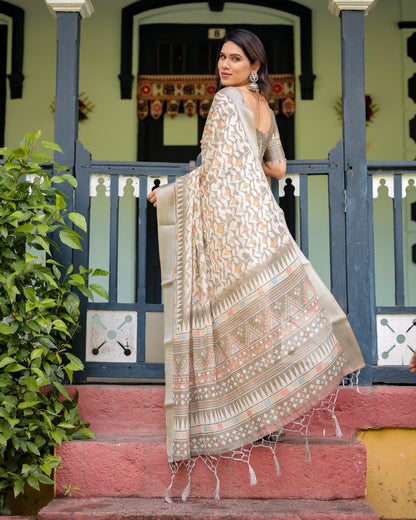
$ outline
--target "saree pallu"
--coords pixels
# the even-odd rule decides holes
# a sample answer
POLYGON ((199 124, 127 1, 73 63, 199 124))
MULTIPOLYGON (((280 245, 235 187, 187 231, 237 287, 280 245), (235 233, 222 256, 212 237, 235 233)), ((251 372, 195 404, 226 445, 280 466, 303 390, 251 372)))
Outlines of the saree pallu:
POLYGON ((286 225, 283 213, 275 200, 263 171, 257 143, 253 113, 246 107, 239 89, 225 88, 216 94, 205 127, 202 142, 202 165, 193 172, 158 190, 158 219, 163 293, 164 297, 167 452, 169 462, 182 461, 194 456, 226 453, 251 443, 279 429, 316 405, 338 386, 343 377, 365 365, 360 350, 344 313, 294 241, 286 225))

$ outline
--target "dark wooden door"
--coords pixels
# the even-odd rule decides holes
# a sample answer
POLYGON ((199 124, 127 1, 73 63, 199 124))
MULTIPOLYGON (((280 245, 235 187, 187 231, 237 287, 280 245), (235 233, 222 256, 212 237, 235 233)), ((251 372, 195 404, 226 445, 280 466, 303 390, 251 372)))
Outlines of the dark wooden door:
POLYGON ((4 146, 5 124, 6 98, 6 75, 7 53, 7 25, 0 25, 0 146, 4 146))
MULTIPOLYGON (((152 24, 139 27, 140 50, 139 55, 139 74, 173 74, 214 74, 221 40, 208 38, 208 29, 224 28, 228 31, 234 28, 242 27, 252 31, 259 36, 265 47, 269 62, 269 73, 294 73, 293 30, 291 26, 282 25, 266 26, 252 25, 236 26, 192 24, 152 24)), ((149 116, 139 122, 138 145, 138 161, 185 162, 195 160, 200 151, 199 144, 192 146, 163 146, 163 116, 156 121, 149 116)), ((294 120, 279 113, 277 120, 287 158, 294 159, 294 120)), ((198 132, 198 136, 195 142, 199 143, 206 120, 198 115, 198 132)))

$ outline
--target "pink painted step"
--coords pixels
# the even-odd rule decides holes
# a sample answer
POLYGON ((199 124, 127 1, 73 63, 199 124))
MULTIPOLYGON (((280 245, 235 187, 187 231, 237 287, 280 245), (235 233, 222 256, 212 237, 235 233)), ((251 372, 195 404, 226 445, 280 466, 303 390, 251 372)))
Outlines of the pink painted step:
POLYGON ((365 500, 342 500, 332 501, 310 500, 265 500, 231 499, 218 501, 195 499, 185 503, 178 502, 173 504, 168 504, 159 499, 121 498, 78 499, 56 499, 38 513, 38 520, 186 520, 320 520, 379 520, 378 516, 365 500))
POLYGON ((15 516, 17 515, 11 516, 10 515, 6 516, 0 515, 0 520, 37 520, 37 517, 35 516, 25 516, 27 515, 19 516, 15 516))
MULTIPOLYGON (((366 478, 366 451, 364 445, 352 439, 310 439, 311 463, 305 462, 305 445, 302 439, 290 437, 278 444, 277 454, 281 469, 281 476, 277 476, 271 451, 263 447, 255 448, 252 453, 251 464, 257 476, 258 484, 251 487, 247 464, 239 461, 221 460, 218 468, 221 498, 294 498, 327 500, 364 498, 365 494, 366 478)), ((57 495, 63 496, 63 485, 81 488, 73 491, 74 498, 113 497, 163 497, 170 482, 171 474, 166 455, 164 433, 155 431, 151 436, 147 434, 131 436, 99 436, 94 440, 73 441, 63 444, 58 451, 62 458, 62 468, 57 471, 57 495)), ((191 497, 212 498, 217 480, 200 459, 192 472, 191 497)), ((172 497, 180 497, 186 483, 186 471, 182 468, 176 478, 172 492, 172 497)))
MULTIPOLYGON (((91 427, 96 435, 134 434, 139 431, 151 433, 156 429, 163 430, 165 424, 163 403, 164 399, 164 385, 126 386, 85 385, 69 387, 69 391, 73 393, 77 389, 80 395, 79 405, 81 418, 91 423, 91 427)), ((360 394, 356 389, 344 388, 340 390, 336 407, 336 412, 344 437, 354 437, 358 429, 390 427, 416 428, 416 387, 401 387, 375 386, 373 387, 360 387, 360 394)), ((311 425, 310 433, 314 436, 335 436, 334 422, 327 412, 314 413, 311 425)))

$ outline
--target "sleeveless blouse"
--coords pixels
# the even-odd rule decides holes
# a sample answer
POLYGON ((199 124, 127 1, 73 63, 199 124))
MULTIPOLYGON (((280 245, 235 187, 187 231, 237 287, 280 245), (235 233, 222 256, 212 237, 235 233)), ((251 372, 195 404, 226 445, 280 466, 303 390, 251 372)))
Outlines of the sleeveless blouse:
POLYGON ((256 129, 256 133, 260 159, 263 159, 267 163, 279 162, 285 159, 285 156, 274 114, 271 110, 271 124, 269 129, 266 133, 256 129))

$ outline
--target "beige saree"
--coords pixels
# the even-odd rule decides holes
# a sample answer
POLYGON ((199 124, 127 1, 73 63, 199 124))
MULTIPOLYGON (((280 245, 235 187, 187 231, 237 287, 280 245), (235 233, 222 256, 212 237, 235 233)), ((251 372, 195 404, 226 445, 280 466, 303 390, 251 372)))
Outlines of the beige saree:
POLYGON ((229 86, 216 93, 206 124, 202 141, 202 166, 158 191, 159 238, 165 311, 166 411, 168 461, 182 461, 194 456, 226 453, 251 443, 282 427, 316 405, 337 387, 344 376, 363 366, 363 358, 347 319, 331 294, 302 253, 288 231, 282 211, 275 200, 263 171, 261 161, 279 152, 280 142, 277 126, 273 126, 264 146, 260 146, 252 112, 245 106, 241 91, 229 86))

